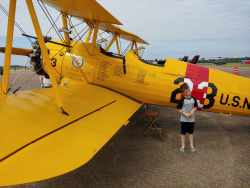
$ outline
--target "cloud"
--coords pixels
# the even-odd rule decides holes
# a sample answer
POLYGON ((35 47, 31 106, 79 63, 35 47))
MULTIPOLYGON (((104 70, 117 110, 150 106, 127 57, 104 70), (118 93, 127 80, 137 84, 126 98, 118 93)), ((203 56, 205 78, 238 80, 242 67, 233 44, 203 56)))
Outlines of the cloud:
MULTIPOLYGON (((155 56, 159 56, 159 52, 162 48, 161 56, 176 58, 189 52, 204 48, 200 53, 204 52, 204 57, 213 54, 222 54, 225 56, 231 56, 235 57, 242 56, 250 56, 250 44, 249 40, 250 36, 250 13, 249 9, 250 5, 250 0, 177 0, 142 0, 97 0, 100 4, 123 24, 121 28, 138 35, 143 39, 151 44, 146 47, 145 58, 151 59, 155 59, 155 56)), ((17 4, 16 21, 23 29, 28 34, 35 35, 33 27, 26 4, 25 0, 18 0, 17 4)), ((48 31, 51 25, 36 1, 33 1, 43 33, 48 31)), ((0 36, 6 36, 7 18, 0 10, 1 22, 0 36)), ((54 21, 60 13, 49 7, 48 9, 54 21)), ((9 1, 0 0, 0 2, 8 11, 8 5, 9 1)), ((54 39, 58 39, 57 34, 52 30, 49 34, 54 39)), ((20 37, 21 33, 15 28, 15 36, 20 37)), ((58 27, 62 27, 62 22, 60 17, 58 21, 58 27)), ((85 24, 80 25, 76 28, 81 30, 85 24)), ((75 24, 80 22, 73 19, 75 24)))

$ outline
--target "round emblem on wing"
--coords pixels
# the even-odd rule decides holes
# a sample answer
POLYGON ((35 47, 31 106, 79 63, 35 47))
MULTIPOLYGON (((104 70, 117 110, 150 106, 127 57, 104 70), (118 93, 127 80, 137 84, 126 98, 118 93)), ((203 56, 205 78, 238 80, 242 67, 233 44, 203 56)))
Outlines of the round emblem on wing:
POLYGON ((80 57, 75 57, 72 61, 72 65, 76 68, 81 68, 82 67, 84 62, 82 58, 80 57))

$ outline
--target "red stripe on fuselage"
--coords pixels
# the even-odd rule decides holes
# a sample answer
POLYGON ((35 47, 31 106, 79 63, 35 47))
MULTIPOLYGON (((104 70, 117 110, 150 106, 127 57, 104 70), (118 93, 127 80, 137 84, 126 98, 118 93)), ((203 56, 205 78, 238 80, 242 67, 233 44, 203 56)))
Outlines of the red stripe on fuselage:
MULTIPOLYGON (((202 83, 203 82, 208 82, 209 78, 209 69, 207 68, 192 64, 188 63, 187 66, 185 77, 191 80, 193 84, 193 89, 191 93, 191 96, 195 97, 197 101, 198 99, 200 103, 200 104, 204 105, 205 100, 204 95, 204 93, 207 93, 207 87, 205 87, 202 89, 198 89, 198 85, 202 83)), ((200 110, 201 110, 201 108, 197 108, 200 110)))

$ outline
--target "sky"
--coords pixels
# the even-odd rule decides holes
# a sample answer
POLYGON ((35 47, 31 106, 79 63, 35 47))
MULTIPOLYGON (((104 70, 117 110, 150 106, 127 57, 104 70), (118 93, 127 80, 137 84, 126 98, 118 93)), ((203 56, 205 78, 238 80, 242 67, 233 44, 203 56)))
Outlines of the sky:
MULTIPOLYGON (((139 36, 151 45, 144 45, 145 49, 143 57, 146 60, 171 58, 176 59, 189 54, 191 59, 194 55, 199 55, 203 58, 209 59, 211 57, 250 57, 250 0, 198 0, 134 0, 98 0, 96 1, 120 21, 124 25, 118 26, 139 36)), ((35 36, 35 32, 29 14, 25 0, 17 0, 17 6, 15 20, 27 34, 35 36)), ((40 24, 43 34, 46 34, 51 26, 36 0, 33 0, 34 5, 40 24)), ((6 42, 7 24, 8 18, 0 9, 0 47, 4 47, 6 42)), ((13 47, 27 48, 31 48, 30 42, 26 38, 21 36, 21 32, 15 27, 13 43, 13 47)), ((27 57, 12 55, 12 65, 25 65, 29 58, 27 57)), ((58 17, 59 12, 49 7, 48 8, 49 12, 54 20, 58 17)), ((9 1, 5 0, 0 0, 0 4, 9 12, 9 1)), ((55 41, 59 38, 53 30, 48 33, 55 41)), ((0 52, 0 66, 4 64, 4 54, 0 52)), ((86 26, 84 23, 76 27, 78 32, 86 26)), ((62 21, 60 16, 57 22, 58 28, 62 27, 62 21)), ((122 40, 122 50, 126 48, 127 43, 122 40)), ((116 52, 116 48, 114 44, 110 50, 116 52)), ((74 25, 80 21, 72 19, 74 25)))

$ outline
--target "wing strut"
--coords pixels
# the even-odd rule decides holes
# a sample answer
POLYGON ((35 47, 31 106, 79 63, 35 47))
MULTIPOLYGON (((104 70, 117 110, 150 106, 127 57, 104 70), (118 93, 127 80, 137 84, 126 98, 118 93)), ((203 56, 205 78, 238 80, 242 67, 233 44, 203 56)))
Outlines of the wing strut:
POLYGON ((33 0, 26 0, 27 6, 29 10, 30 14, 34 27, 37 37, 42 53, 43 56, 46 63, 46 64, 44 65, 48 67, 48 71, 53 88, 56 100, 58 105, 62 110, 62 114, 64 111, 62 108, 63 106, 62 98, 61 97, 57 83, 52 67, 51 63, 47 50, 44 40, 41 30, 36 14, 32 1, 33 0))
POLYGON ((10 66, 11 59, 12 45, 13 38, 14 26, 15 16, 16 4, 16 0, 10 0, 9 11, 8 23, 7 34, 6 47, 5 51, 4 68, 5 69, 3 75, 2 93, 8 94, 8 84, 9 80, 10 66))
POLYGON ((92 25, 90 23, 89 28, 89 30, 84 42, 87 43, 89 42, 90 37, 92 33, 92 25))
MULTIPOLYGON (((65 28, 65 30, 68 30, 67 17, 66 19, 67 15, 68 14, 62 13, 63 28, 65 28)), ((66 45, 70 45, 69 37, 69 33, 65 32, 64 33, 66 45)), ((70 48, 67 48, 68 53, 70 50, 70 48)))
POLYGON ((118 36, 120 34, 116 33, 115 34, 111 41, 105 50, 106 51, 108 52, 110 48, 118 36))
POLYGON ((90 54, 93 55, 96 44, 96 40, 99 27, 99 22, 96 22, 95 24, 95 28, 92 41, 91 49, 90 50, 90 54))

